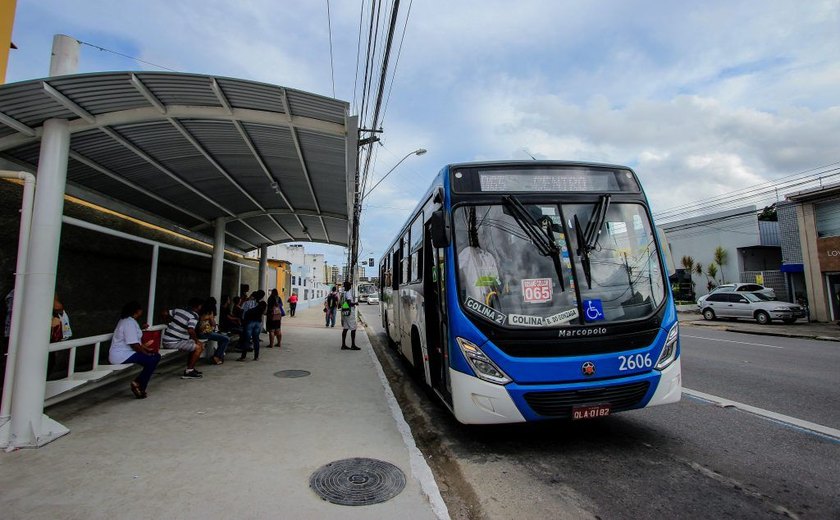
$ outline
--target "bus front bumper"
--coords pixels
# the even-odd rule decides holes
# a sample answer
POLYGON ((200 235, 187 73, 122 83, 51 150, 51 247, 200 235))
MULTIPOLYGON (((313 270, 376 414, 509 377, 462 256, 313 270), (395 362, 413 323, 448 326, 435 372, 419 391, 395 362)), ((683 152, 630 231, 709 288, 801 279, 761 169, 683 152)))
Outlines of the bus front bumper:
POLYGON ((627 410, 676 402, 680 400, 682 388, 680 358, 678 358, 662 372, 656 370, 643 374, 603 381, 583 382, 560 384, 520 385, 513 383, 503 386, 490 383, 469 375, 450 369, 454 414, 459 421, 465 424, 493 424, 558 419, 569 419, 572 407, 606 403, 612 406, 611 412, 627 410))

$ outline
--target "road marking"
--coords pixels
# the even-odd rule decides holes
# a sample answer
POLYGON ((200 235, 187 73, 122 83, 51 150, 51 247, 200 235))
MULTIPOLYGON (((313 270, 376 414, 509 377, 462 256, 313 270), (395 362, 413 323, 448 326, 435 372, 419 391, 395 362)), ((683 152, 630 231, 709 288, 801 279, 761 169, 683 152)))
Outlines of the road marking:
POLYGON ((840 430, 817 424, 781 414, 709 394, 690 389, 683 387, 682 392, 686 395, 717 404, 724 407, 731 407, 781 423, 822 435, 836 441, 840 440, 840 430))
POLYGON ((712 341, 716 341, 734 343, 739 344, 759 346, 778 349, 785 349, 785 347, 763 344, 722 339, 696 336, 682 334, 679 336, 689 338, 698 339, 702 339, 712 341))

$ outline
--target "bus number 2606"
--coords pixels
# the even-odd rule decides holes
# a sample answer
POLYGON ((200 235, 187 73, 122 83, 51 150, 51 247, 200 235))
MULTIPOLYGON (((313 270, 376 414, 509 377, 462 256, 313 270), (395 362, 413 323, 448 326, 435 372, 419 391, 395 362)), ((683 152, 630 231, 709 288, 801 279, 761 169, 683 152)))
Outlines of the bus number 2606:
POLYGON ((640 368, 648 368, 652 367, 652 360, 649 353, 644 355, 640 354, 625 356, 618 356, 620 363, 619 371, 633 370, 640 368))

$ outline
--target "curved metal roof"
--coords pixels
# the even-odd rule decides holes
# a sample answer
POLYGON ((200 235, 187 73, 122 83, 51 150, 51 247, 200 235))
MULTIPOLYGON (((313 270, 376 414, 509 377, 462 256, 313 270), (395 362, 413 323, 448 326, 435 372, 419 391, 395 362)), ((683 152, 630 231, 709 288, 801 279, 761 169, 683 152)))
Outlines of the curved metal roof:
POLYGON ((216 218, 226 219, 227 243, 246 251, 262 245, 294 241, 309 241, 348 245, 357 144, 356 118, 348 115, 349 105, 345 102, 283 87, 236 79, 193 74, 146 72, 109 72, 46 78, 0 86, 0 156, 36 171, 43 121, 52 118, 69 119, 71 132, 68 183, 158 216, 184 228, 213 234, 210 227, 216 218))

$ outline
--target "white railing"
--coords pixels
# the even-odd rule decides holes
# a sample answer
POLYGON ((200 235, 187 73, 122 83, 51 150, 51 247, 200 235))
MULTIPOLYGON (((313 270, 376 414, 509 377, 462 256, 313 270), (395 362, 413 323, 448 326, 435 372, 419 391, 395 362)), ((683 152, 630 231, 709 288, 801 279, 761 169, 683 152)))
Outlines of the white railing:
MULTIPOLYGON (((76 372, 76 353, 78 348, 85 347, 93 345, 94 349, 93 356, 93 365, 90 372, 96 372, 100 366, 99 362, 102 343, 112 340, 113 333, 99 335, 67 340, 49 344, 49 352, 57 352, 66 350, 70 350, 68 366, 67 378, 71 380, 76 372)), ((158 330, 162 330, 166 328, 165 324, 151 326, 145 330, 151 331, 158 330)))

